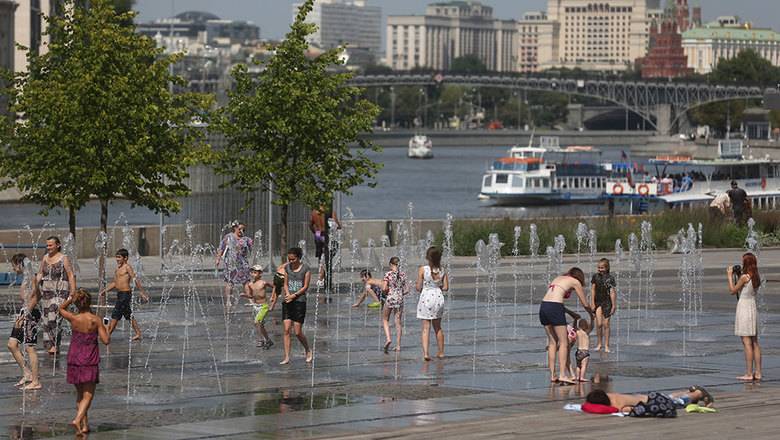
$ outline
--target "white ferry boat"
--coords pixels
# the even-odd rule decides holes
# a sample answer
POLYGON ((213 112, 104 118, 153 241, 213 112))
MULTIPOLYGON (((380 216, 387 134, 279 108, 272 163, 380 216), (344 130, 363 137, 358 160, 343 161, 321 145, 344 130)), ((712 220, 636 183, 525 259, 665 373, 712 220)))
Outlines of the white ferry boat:
POLYGON ((601 163, 601 151, 592 147, 584 147, 576 146, 560 148, 556 137, 540 137, 540 147, 512 147, 508 156, 496 160, 483 176, 480 198, 504 205, 531 205, 565 203, 592 203, 604 200, 606 183, 612 171, 611 163, 601 163))
POLYGON ((719 157, 715 159, 697 159, 683 155, 664 155, 648 161, 648 173, 631 178, 627 176, 610 178, 606 185, 607 198, 629 204, 629 212, 664 209, 669 208, 681 209, 708 205, 716 196, 729 190, 732 181, 736 181, 739 187, 745 190, 755 209, 775 208, 780 197, 780 163, 768 157, 762 158, 744 157, 742 141, 736 140, 719 142, 719 157))
POLYGON ((433 158, 432 146, 432 142, 427 136, 423 135, 414 135, 410 140, 408 146, 408 158, 417 158, 426 159, 433 158))

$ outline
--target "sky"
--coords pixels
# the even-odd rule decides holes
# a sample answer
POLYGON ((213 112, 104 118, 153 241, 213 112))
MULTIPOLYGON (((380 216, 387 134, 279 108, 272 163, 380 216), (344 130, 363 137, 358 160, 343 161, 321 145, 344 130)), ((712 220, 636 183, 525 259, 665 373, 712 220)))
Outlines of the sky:
MULTIPOLYGON (((138 20, 143 22, 173 15, 172 11, 178 13, 189 10, 199 10, 213 13, 225 19, 235 19, 251 21, 260 26, 262 38, 278 39, 285 34, 292 19, 292 6, 293 0, 136 0, 136 8, 139 12, 138 20)), ((752 21, 756 27, 773 27, 780 32, 780 0, 700 0, 703 12, 705 22, 721 15, 738 15, 745 21, 752 21)), ((494 17, 506 19, 520 18, 524 12, 529 11, 546 9, 547 0, 482 0, 483 3, 494 7, 494 17)), ((380 6, 384 15, 420 15, 424 13, 425 5, 434 1, 416 0, 367 0, 367 4, 380 6)))

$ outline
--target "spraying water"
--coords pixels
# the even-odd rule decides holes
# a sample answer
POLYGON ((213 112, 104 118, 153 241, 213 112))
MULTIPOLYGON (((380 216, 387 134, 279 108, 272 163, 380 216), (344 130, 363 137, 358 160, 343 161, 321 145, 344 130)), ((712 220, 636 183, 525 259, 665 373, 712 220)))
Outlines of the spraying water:
MULTIPOLYGON (((529 285, 529 311, 532 311, 534 306, 533 304, 535 291, 535 268, 534 266, 539 254, 539 248, 540 244, 536 225, 532 223, 529 227, 529 267, 528 271, 529 285)), ((530 324, 533 324, 534 317, 533 313, 529 313, 530 324)))
POLYGON ((519 243, 521 232, 521 226, 515 226, 513 230, 513 239, 512 254, 513 258, 512 263, 513 291, 513 337, 517 339, 517 316, 518 312, 517 308, 518 284, 518 271, 519 243))
MULTIPOLYGON (((447 328, 449 328, 450 320, 450 316, 452 312, 453 283, 452 268, 452 260, 454 255, 453 250, 453 216, 449 213, 447 213, 445 219, 443 231, 444 231, 444 237, 442 246, 443 250, 444 270, 449 279, 449 291, 447 292, 445 306, 445 318, 447 328)), ((450 333, 449 330, 446 334, 446 344, 450 343, 450 333)))

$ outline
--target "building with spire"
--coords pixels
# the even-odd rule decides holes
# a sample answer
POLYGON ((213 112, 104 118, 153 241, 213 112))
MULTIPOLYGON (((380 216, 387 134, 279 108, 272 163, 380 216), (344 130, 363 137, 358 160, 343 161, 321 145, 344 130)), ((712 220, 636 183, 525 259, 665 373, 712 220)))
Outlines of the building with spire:
POLYGON ((647 56, 637 59, 637 64, 643 78, 671 78, 688 76, 693 73, 693 69, 688 66, 688 59, 683 49, 681 32, 689 29, 695 23, 691 18, 687 0, 669 0, 667 7, 659 20, 653 20, 649 27, 649 44, 647 56))

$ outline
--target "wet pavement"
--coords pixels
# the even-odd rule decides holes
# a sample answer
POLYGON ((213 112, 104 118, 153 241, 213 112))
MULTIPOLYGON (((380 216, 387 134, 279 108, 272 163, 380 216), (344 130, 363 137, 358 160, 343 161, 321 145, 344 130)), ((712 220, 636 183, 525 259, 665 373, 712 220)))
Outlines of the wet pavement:
MULTIPOLYGON (((326 437, 482 419, 544 408, 557 412, 567 400, 580 399, 594 386, 622 392, 681 389, 695 383, 711 386, 716 393, 749 393, 751 389, 733 379, 744 372, 742 345, 733 332, 735 298, 727 294, 725 266, 737 263, 742 251, 704 251, 699 272, 700 312, 682 311, 681 256, 657 253, 652 277, 639 277, 626 262, 614 266, 623 294, 613 325, 612 353, 593 353, 589 370, 593 382, 575 386, 550 385, 546 362, 544 331, 538 323, 537 306, 546 286, 545 261, 536 261, 533 276, 535 303, 530 303, 531 276, 526 258, 517 263, 517 280, 513 275, 512 259, 502 259, 493 291, 485 273, 474 271, 471 258, 457 258, 453 264, 453 289, 443 324, 446 334, 446 359, 423 362, 419 347, 420 325, 415 316, 416 295, 411 295, 406 307, 403 351, 383 354, 378 310, 351 306, 357 287, 348 284, 357 278, 345 271, 337 275, 341 294, 310 291, 305 332, 316 351, 313 365, 306 364, 299 343, 293 338, 293 363, 282 366, 281 309, 273 310, 267 326, 276 345, 268 351, 256 347, 250 307, 240 305, 225 319, 220 285, 211 270, 164 278, 159 275, 159 260, 145 259, 145 274, 154 302, 136 308, 135 313, 144 332, 144 341, 131 343, 129 325, 121 323, 108 350, 101 346, 101 382, 89 416, 94 438, 203 438, 326 437), (652 304, 642 299, 655 296, 652 304)), ((0 354, 0 437, 20 438, 73 437, 67 424, 75 415, 74 388, 65 382, 64 354, 54 359, 40 351, 43 390, 23 393, 13 387, 19 372, 8 353, 0 354)), ((780 250, 764 249, 758 262, 767 283, 761 291, 762 346, 764 357, 764 390, 777 387, 780 374, 779 348, 780 318, 777 290, 780 250)), ((92 287, 87 262, 82 277, 84 286, 92 287)), ((11 321, 7 316, 0 326, 0 332, 10 333, 11 321)), ((577 262, 574 256, 565 257, 564 266, 577 262)), ((589 258, 581 257, 581 266, 590 268, 589 258)), ((13 292, 7 292, 5 303, 12 301, 13 292)))

